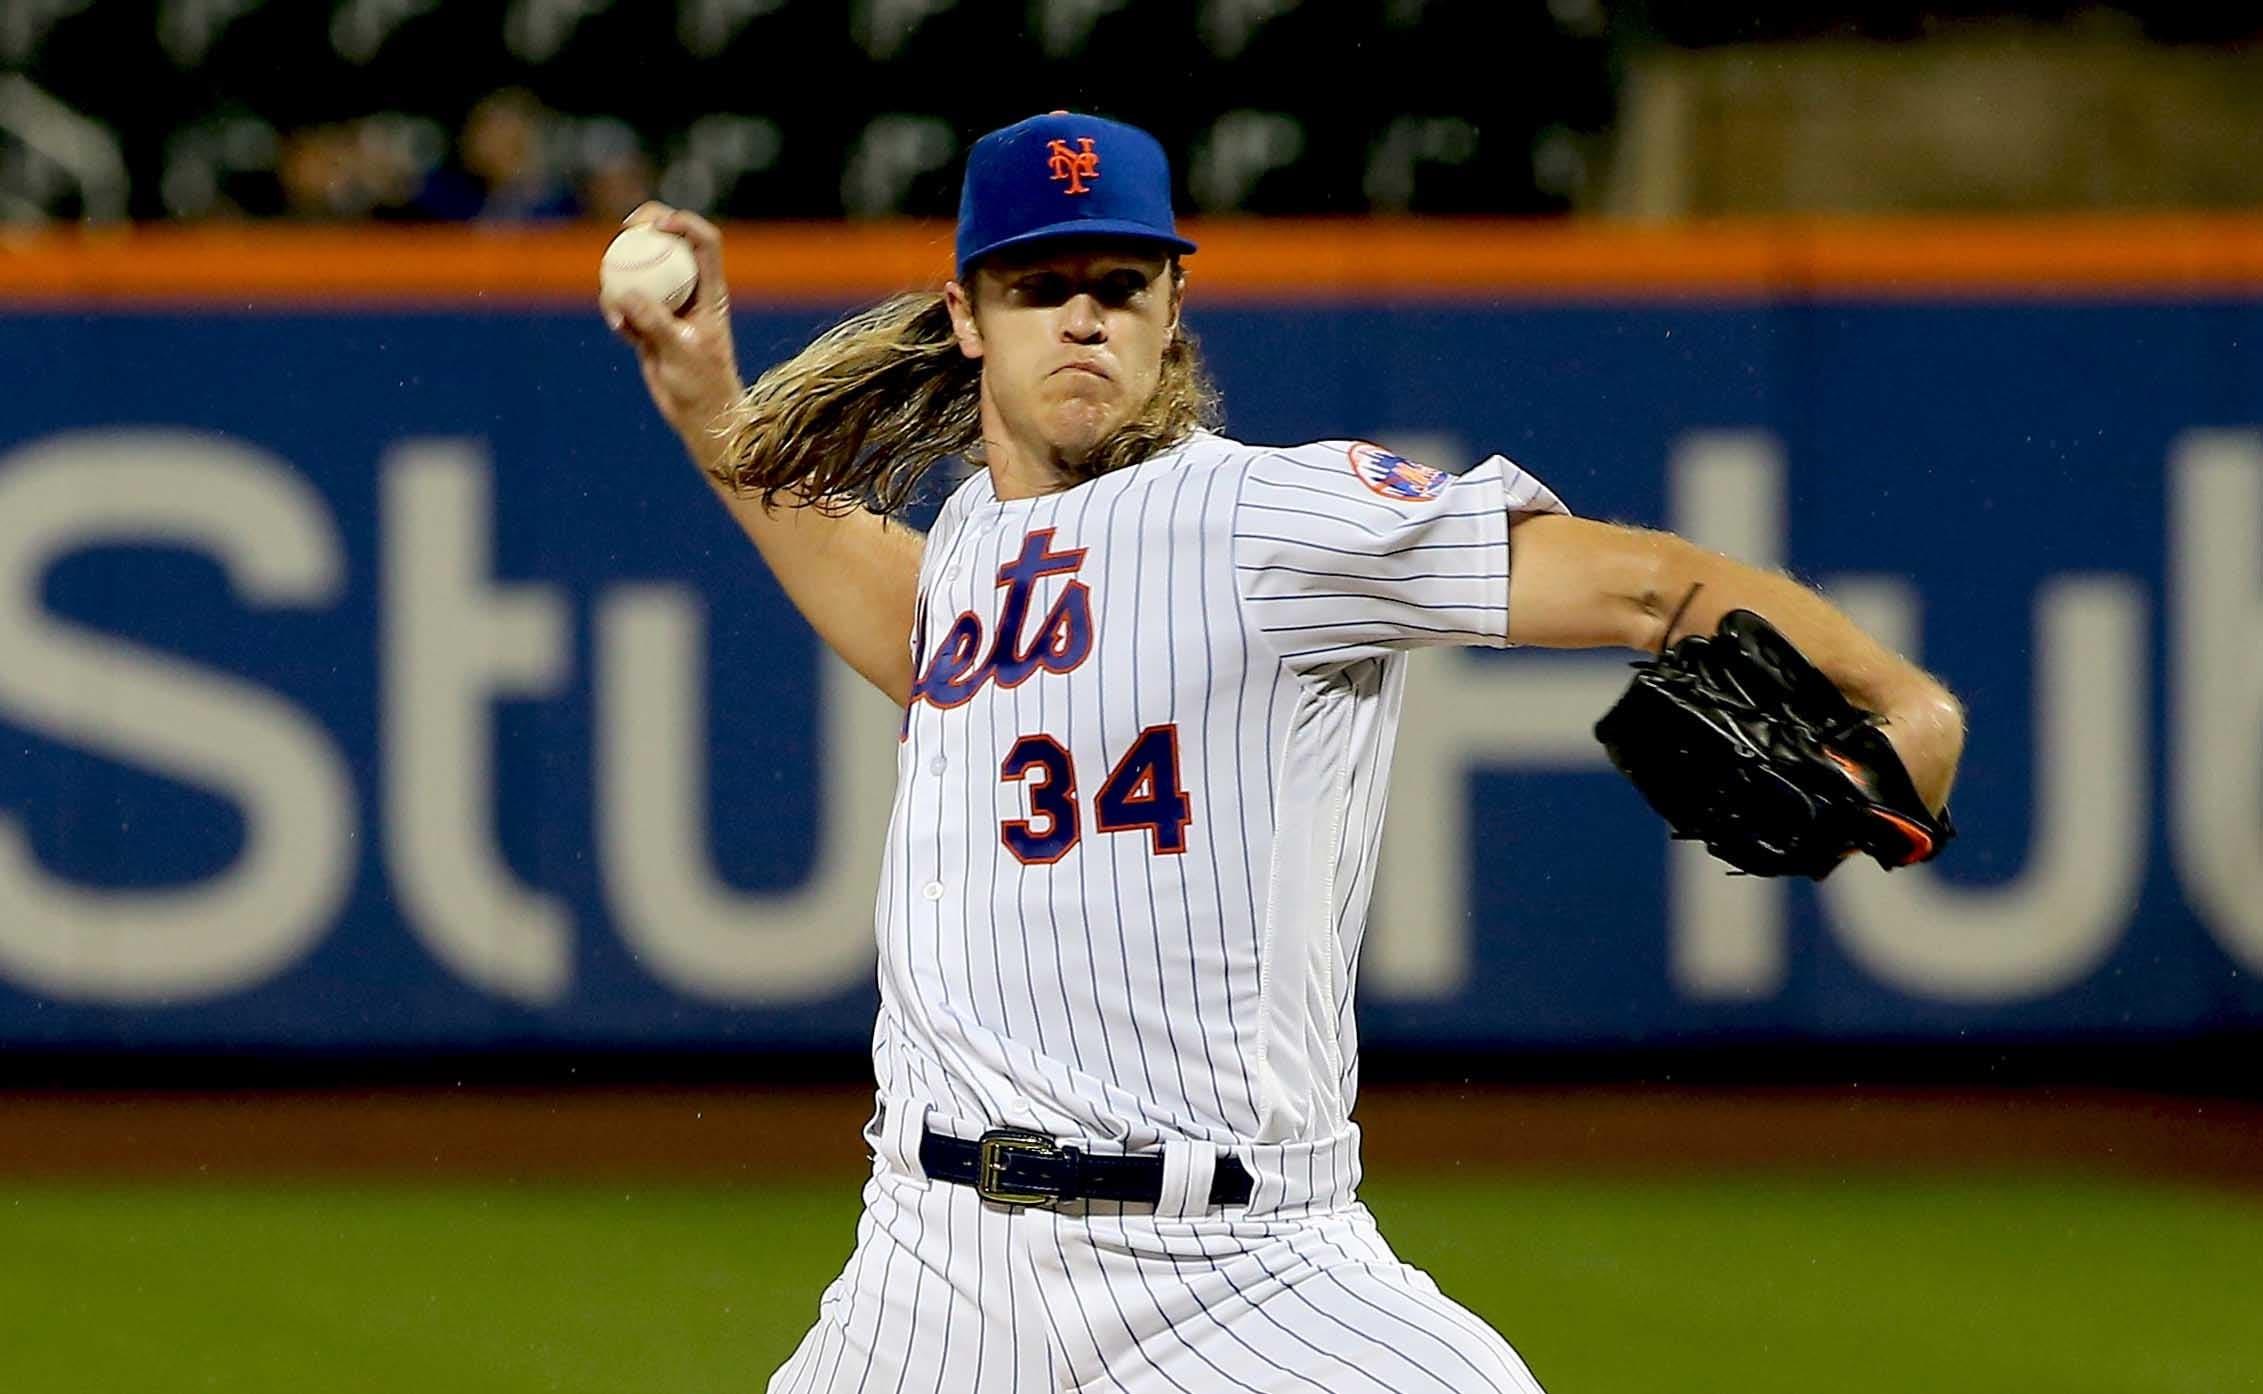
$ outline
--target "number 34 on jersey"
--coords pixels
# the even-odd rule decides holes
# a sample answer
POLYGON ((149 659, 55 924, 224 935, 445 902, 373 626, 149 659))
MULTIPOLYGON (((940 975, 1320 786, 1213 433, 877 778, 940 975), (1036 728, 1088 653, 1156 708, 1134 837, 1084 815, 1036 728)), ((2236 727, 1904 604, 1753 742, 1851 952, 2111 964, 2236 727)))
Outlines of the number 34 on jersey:
MULTIPOLYGON (((931 656, 916 654, 913 700, 946 709, 963 705, 989 684, 1012 689, 1041 672, 1068 673, 1090 657, 1094 636, 1090 590, 1081 581, 1070 579, 1024 643, 1037 582, 1052 575, 1074 576, 1087 556, 1084 548, 1053 551, 1054 529, 1038 529, 1025 536, 1019 554, 998 571, 998 587, 1006 592, 987 646, 981 617, 970 610, 956 617, 931 656)), ((1092 828, 1100 834, 1145 833, 1154 855, 1185 853, 1194 810, 1181 776, 1177 725, 1169 723, 1145 727, 1122 753, 1092 798, 1092 828)), ((998 837, 1006 850, 1024 864, 1051 864, 1070 854, 1086 831, 1078 773, 1071 752, 1051 734, 1020 735, 1003 754, 998 777, 1026 786, 1029 817, 1001 820, 998 837)))

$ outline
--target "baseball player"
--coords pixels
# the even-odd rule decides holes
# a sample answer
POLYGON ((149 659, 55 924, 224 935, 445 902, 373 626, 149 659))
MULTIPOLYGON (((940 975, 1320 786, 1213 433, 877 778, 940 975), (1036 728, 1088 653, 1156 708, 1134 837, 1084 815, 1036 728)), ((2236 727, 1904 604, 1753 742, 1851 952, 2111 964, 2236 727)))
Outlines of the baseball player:
POLYGON ((1962 745, 1961 709, 1937 682, 1870 640, 1812 592, 1665 535, 1576 519, 1540 481, 1497 454, 1456 477, 1359 441, 1253 446, 1216 434, 1216 402, 1182 318, 1190 243, 1175 229, 1164 152, 1140 129, 1058 111, 983 136, 966 162, 953 278, 939 294, 901 296, 851 318, 742 391, 731 344, 719 232, 699 217, 650 204, 631 215, 691 240, 702 275, 682 314, 633 298, 616 309, 654 400, 806 618, 845 661, 902 705, 897 789, 878 887, 877 1109, 865 1133, 874 1157, 855 1248, 772 1394, 830 1391, 1534 1391, 1539 1385, 1507 1341, 1392 1253, 1361 1203, 1354 992, 1409 649, 1442 644, 1662 647, 1672 615, 1694 633, 1739 608, 1766 616, 1850 697, 1878 714, 1928 804, 1942 807, 1962 745), (924 536, 892 517, 928 469, 951 455, 976 464, 924 536))

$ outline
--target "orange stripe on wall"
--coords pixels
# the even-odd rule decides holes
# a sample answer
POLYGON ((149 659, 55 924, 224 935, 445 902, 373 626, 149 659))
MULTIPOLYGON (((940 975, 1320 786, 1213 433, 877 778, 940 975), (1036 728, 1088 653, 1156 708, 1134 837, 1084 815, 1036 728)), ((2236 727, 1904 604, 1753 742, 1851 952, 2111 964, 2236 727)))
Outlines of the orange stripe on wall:
MULTIPOLYGON (((1189 270, 1202 297, 1299 301, 1375 297, 1565 299, 1673 296, 2239 294, 2263 292, 2263 215, 2078 217, 2004 220, 1781 220, 1710 223, 1651 229, 1592 223, 1355 219, 1189 223, 1188 233, 1202 245, 1189 270)), ((18 304, 589 303, 597 260, 611 229, 592 225, 534 228, 304 228, 268 224, 44 233, 0 239, 0 300, 18 304)), ((739 225, 728 230, 727 254, 734 294, 749 301, 838 302, 939 283, 950 269, 951 229, 947 223, 739 225)))

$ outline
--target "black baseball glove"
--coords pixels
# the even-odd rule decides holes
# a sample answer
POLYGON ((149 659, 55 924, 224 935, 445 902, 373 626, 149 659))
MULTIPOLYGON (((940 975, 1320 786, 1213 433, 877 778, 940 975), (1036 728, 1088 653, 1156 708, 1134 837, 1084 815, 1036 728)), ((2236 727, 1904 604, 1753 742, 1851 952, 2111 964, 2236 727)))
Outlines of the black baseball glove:
POLYGON ((1855 851, 1867 853, 1888 869, 1930 860, 1955 834, 1945 810, 1938 818, 1927 809, 1875 715, 1855 706, 1764 618, 1737 609, 1723 616, 1715 634, 1685 636, 1654 659, 1639 662, 1633 684, 1594 727, 1610 758, 1669 824, 1674 838, 1702 841, 1711 853, 1747 874, 1824 877, 1855 851))

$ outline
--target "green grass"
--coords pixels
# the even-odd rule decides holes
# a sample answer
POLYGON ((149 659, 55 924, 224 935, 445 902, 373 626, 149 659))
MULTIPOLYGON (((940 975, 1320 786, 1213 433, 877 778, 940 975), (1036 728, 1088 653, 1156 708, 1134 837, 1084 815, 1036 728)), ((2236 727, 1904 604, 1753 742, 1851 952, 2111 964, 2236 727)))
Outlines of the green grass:
MULTIPOLYGON (((1556 1394, 1602 1391, 2184 1394, 2263 1389, 2263 1197, 2193 1190, 2038 1179, 1901 1181, 1869 1178, 1839 1182, 1398 1181, 1371 1185, 1367 1197, 1399 1251, 1504 1330, 1556 1394)), ((238 1185, 111 1187, 10 1184, 0 1189, 0 1391, 11 1394, 171 1394, 175 1391, 627 1394, 756 1391, 801 1334, 851 1242, 856 1188, 844 1184, 743 1189, 462 1186, 343 1189, 238 1185)))

